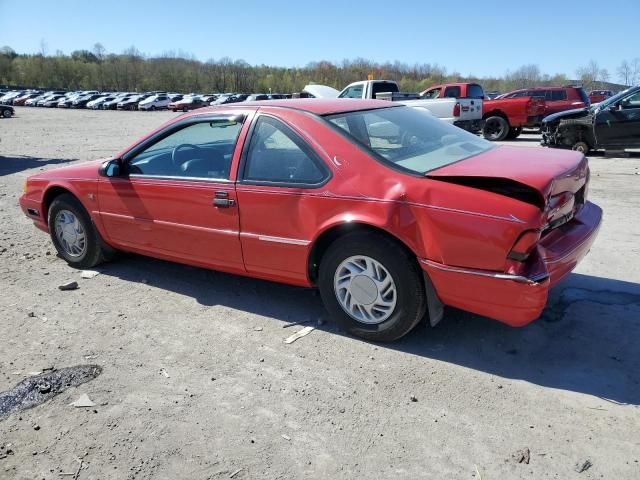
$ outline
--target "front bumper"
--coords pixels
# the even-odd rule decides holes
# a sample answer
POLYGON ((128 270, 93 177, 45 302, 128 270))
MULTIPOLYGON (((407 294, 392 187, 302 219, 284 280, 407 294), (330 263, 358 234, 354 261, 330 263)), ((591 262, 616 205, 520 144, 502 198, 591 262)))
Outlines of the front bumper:
POLYGON ((492 318, 511 326, 523 326, 538 318, 546 305, 549 290, 570 273, 588 252, 596 237, 601 223, 602 211, 597 205, 587 202, 578 213, 573 220, 555 229, 542 238, 536 250, 530 255, 523 273, 516 275, 508 273, 470 269, 446 265, 426 259, 420 259, 420 265, 430 278, 440 300, 444 304, 492 318))
POLYGON ((48 225, 44 217, 45 215, 44 211, 42 210, 42 206, 39 202, 32 199, 23 194, 19 198, 19 203, 22 210, 25 215, 33 221, 35 226, 44 232, 49 233, 48 225))

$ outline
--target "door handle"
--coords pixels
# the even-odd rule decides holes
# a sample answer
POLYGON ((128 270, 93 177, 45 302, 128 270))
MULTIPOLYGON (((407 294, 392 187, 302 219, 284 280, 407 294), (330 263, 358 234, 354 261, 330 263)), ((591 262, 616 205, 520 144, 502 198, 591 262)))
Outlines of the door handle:
POLYGON ((230 198, 228 192, 224 191, 215 191, 214 196, 213 205, 220 208, 227 208, 235 205, 235 200, 230 198))

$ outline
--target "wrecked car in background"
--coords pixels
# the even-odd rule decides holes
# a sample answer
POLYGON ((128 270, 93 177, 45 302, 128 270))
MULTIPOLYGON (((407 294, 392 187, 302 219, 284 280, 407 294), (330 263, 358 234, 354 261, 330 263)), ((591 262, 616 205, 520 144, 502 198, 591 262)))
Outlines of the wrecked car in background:
POLYGON ((591 150, 605 149, 614 150, 622 150, 626 148, 640 148, 640 86, 636 86, 607 99, 594 106, 562 112, 545 117, 541 128, 542 136, 541 145, 551 147, 569 148, 585 153, 591 150))
POLYGON ((411 331, 424 317, 434 326, 442 317, 444 304, 484 315, 512 326, 522 326, 536 319, 545 307, 549 289, 566 276, 589 251, 600 225, 602 209, 587 200, 589 169, 585 156, 577 152, 498 146, 430 116, 426 111, 386 101, 337 99, 302 99, 244 103, 201 109, 173 120, 112 158, 40 172, 27 178, 19 205, 36 226, 49 234, 58 253, 74 268, 91 268, 118 249, 201 267, 305 287, 317 287, 332 319, 345 331, 372 341, 394 341, 411 331))

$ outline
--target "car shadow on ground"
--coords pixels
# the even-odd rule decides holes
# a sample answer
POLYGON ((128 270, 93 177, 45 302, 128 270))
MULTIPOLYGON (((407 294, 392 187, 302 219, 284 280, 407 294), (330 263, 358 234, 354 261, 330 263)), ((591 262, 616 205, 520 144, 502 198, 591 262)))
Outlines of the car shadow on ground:
MULTIPOLYGON (((548 305, 540 319, 523 328, 512 328, 490 319, 454 309, 448 309, 442 322, 433 329, 423 324, 401 340, 378 346, 406 354, 415 355, 473 369, 503 378, 520 380, 546 387, 587 394, 617 403, 640 405, 640 350, 637 343, 640 338, 640 285, 616 280, 585 275, 572 274, 551 292, 548 305)), ((211 271, 128 254, 124 259, 105 265, 103 273, 133 282, 147 281, 152 286, 192 297, 204 306, 220 305, 260 315, 284 322, 316 325, 318 318, 329 320, 316 291, 211 271)), ((327 322, 319 329, 342 335, 332 322, 327 322)))
POLYGON ((4 176, 20 172, 25 170, 34 169, 48 165, 64 164, 76 161, 78 159, 41 158, 26 156, 17 156, 9 157, 0 155, 0 176, 4 176))

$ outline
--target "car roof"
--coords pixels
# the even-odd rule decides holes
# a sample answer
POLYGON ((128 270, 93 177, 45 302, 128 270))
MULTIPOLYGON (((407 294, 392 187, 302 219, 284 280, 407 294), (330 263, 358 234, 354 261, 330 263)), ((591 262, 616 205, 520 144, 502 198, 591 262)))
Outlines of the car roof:
POLYGON ((205 111, 209 110, 214 111, 221 109, 251 107, 276 107, 287 108, 295 110, 300 110, 319 115, 323 115, 346 112, 401 106, 401 105, 388 101, 378 100, 346 99, 310 99, 289 99, 258 101, 242 102, 232 106, 227 104, 216 107, 204 108, 205 111))

